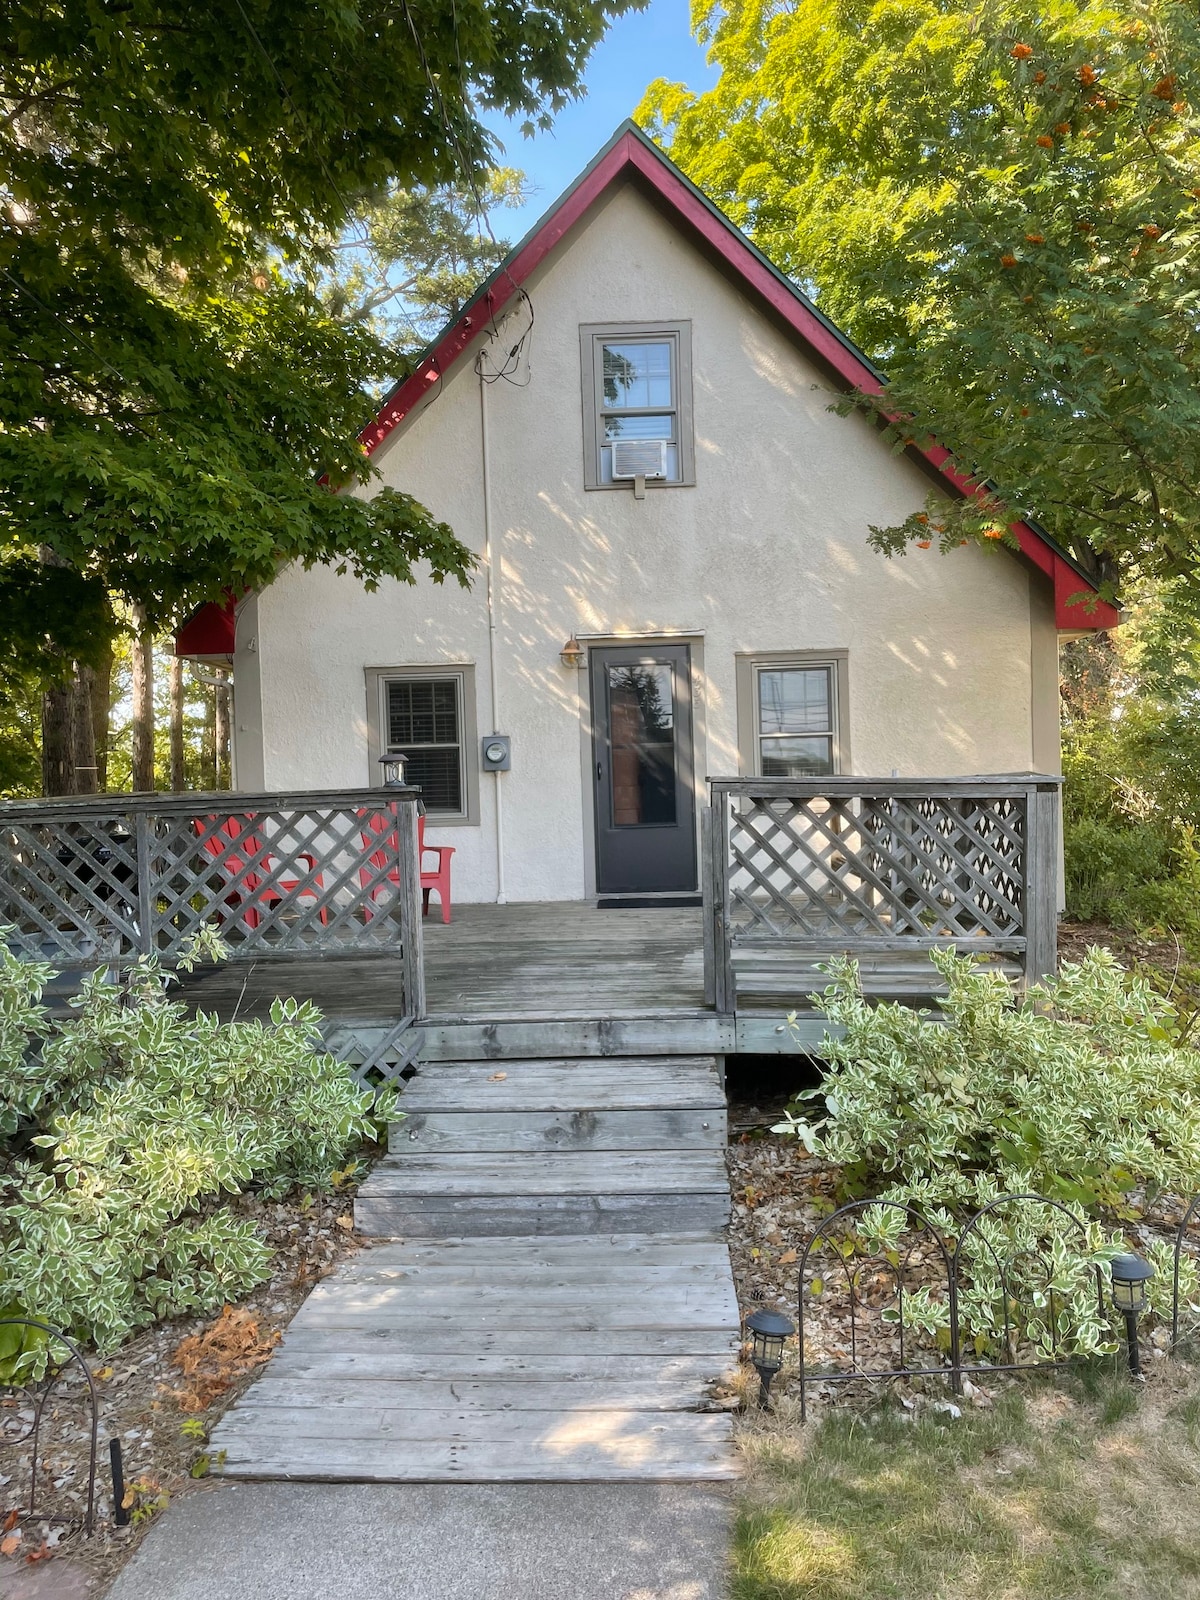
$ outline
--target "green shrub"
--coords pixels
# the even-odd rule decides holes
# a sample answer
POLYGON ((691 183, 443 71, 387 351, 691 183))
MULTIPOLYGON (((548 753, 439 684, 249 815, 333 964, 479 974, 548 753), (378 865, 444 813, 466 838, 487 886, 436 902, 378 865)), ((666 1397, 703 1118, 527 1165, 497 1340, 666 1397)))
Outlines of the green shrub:
POLYGON ((164 977, 154 962, 141 962, 118 984, 95 975, 86 983, 69 1019, 51 1019, 39 999, 51 969, 21 960, 5 948, 0 963, 0 1124, 5 1162, 0 1204, 0 1304, 13 1304, 79 1338, 110 1349, 139 1327, 172 1314, 212 1312, 268 1277, 270 1252, 251 1222, 235 1217, 223 1202, 249 1188, 277 1196, 296 1186, 321 1187, 353 1148, 372 1138, 393 1107, 362 1091, 345 1065, 319 1048, 320 1015, 312 1004, 276 1000, 269 1021, 221 1022, 166 999, 164 977))
MULTIPOLYGON (((1060 1294, 1071 1285, 1076 1304, 1066 1324, 1050 1330, 1037 1307, 1027 1308, 1026 1333, 1043 1347, 1066 1339, 1080 1349, 1101 1349, 1100 1323, 1086 1307, 1094 1266, 1122 1245, 1100 1227, 1101 1219, 1125 1220, 1162 1190, 1186 1196, 1200 1190, 1200 1053, 1186 1046, 1175 1009, 1142 978, 1128 973, 1104 950, 1092 949, 1080 963, 1065 965, 1060 977, 1017 997, 1003 975, 947 950, 930 957, 948 988, 939 1020, 900 1004, 867 1005, 854 963, 843 959, 830 965, 831 985, 814 1000, 845 1035, 825 1041, 828 1070, 820 1088, 806 1093, 777 1131, 795 1134, 814 1152, 842 1168, 845 1189, 911 1203, 950 1235, 973 1213, 1004 1193, 1029 1193, 1066 1204, 1087 1220, 1084 1236, 1048 1208, 1012 1209, 987 1226, 1002 1255, 1040 1253, 1052 1263, 1060 1294), (801 1115, 801 1101, 824 1099, 825 1116, 801 1115)), ((994 1335, 1001 1319, 999 1288, 984 1275, 964 1302, 965 1321, 981 1336, 994 1335)), ((895 1226, 885 1214, 871 1224, 877 1234, 895 1226)))
POLYGON ((1077 920, 1127 926, 1136 923, 1132 896, 1143 895, 1147 887, 1169 887, 1175 866, 1170 842, 1163 832, 1143 824, 1121 824, 1084 817, 1075 821, 1065 835, 1066 899, 1069 916, 1077 920))
POLYGON ((1081 962, 1065 964, 1061 976, 1017 997, 1005 976, 953 951, 935 951, 930 958, 948 987, 940 1020, 901 1004, 868 1005, 862 995, 855 962, 831 963, 832 983, 816 1001, 845 1034, 824 1044, 828 1067, 823 1085, 808 1095, 825 1097, 827 1116, 817 1123, 797 1121, 794 1129, 828 1160, 919 1193, 930 1203, 956 1205, 973 1198, 980 1174, 1007 1190, 1027 1190, 1097 1210, 1122 1208, 1123 1198, 1136 1186, 1188 1194, 1200 1188, 1200 1053, 1179 1042, 1175 1009, 1142 979, 1127 973, 1107 951, 1093 948, 1081 962))

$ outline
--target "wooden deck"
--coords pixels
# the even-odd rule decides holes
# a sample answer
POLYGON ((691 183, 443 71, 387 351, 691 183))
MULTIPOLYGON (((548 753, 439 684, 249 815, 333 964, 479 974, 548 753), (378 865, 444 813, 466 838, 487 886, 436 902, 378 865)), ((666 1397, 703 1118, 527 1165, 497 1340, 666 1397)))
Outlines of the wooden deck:
MULTIPOLYGON (((456 905, 451 923, 445 926, 435 912, 424 922, 424 952, 428 1016, 438 1020, 554 1015, 588 1017, 704 1009, 700 909, 598 910, 592 903, 565 903, 456 905)), ((330 1016, 376 1017, 392 1015, 398 965, 384 953, 238 964, 200 975, 188 984, 189 996, 223 1015, 264 1016, 274 996, 308 995, 330 1016)))
MULTIPOLYGON (((458 905, 448 926, 432 915, 423 923, 427 1013, 419 1022, 425 1061, 543 1057, 799 1051, 816 1049, 826 1029, 819 1013, 807 1012, 795 1034, 783 1025, 788 1011, 806 1006, 803 985, 783 998, 757 997, 737 1018, 718 1015, 704 1001, 701 911, 697 908, 601 909, 588 902, 458 905)), ((385 954, 240 962, 191 976, 182 989, 188 1002, 226 1017, 264 1017, 277 996, 311 998, 328 1018, 368 1041, 398 1016, 399 965, 385 954)))

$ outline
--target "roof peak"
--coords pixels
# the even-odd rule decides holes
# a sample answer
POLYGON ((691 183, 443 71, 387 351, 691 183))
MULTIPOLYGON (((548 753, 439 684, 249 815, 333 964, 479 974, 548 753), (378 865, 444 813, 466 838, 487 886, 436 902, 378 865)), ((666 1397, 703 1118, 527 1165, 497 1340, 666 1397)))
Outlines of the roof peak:
MULTIPOLYGON (((797 340, 846 389, 881 397, 887 382, 882 372, 685 174, 643 129, 628 117, 526 235, 513 247, 460 313, 428 346, 414 371, 387 394, 374 421, 359 436, 371 455, 401 422, 415 413, 476 340, 479 332, 512 299, 525 293, 524 283, 607 193, 622 182, 636 181, 678 228, 797 340)), ((1047 532, 1031 522, 1017 521, 1010 526, 1023 554, 1053 581, 1058 627, 1086 630, 1111 627, 1119 621, 1117 609, 1098 597, 1095 582, 1047 532), (1091 608, 1074 597, 1086 592, 1091 608)), ((983 495, 994 490, 957 470, 944 446, 913 446, 909 452, 922 460, 952 496, 983 495)))

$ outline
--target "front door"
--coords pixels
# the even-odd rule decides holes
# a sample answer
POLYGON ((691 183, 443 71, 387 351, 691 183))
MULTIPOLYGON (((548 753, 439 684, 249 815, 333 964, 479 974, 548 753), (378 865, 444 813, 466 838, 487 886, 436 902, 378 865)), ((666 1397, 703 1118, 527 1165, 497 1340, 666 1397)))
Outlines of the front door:
POLYGON ((598 647, 590 651, 590 666, 598 894, 695 893, 697 886, 690 651, 685 643, 656 646, 598 647))

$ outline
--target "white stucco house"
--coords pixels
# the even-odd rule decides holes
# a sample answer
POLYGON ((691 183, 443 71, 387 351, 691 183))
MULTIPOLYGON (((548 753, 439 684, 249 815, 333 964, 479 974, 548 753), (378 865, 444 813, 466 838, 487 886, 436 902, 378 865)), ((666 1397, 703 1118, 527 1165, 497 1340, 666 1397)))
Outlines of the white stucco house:
POLYGON ((885 559, 867 546, 868 526, 894 524, 923 505, 932 481, 952 497, 970 490, 938 452, 895 454, 862 415, 835 415, 830 402, 852 386, 880 389, 873 367, 632 124, 626 124, 396 389, 363 439, 383 482, 412 492, 478 555, 473 588, 385 582, 376 593, 328 569, 291 570, 237 607, 234 651, 236 787, 257 792, 377 784, 381 754, 401 752, 425 798, 429 842, 453 845, 456 902, 691 894, 697 888, 697 817, 706 775, 838 773, 906 777, 1058 770, 1058 637, 1115 623, 1112 607, 1078 601, 1090 582, 1044 531, 1015 523, 1019 547, 885 559))

